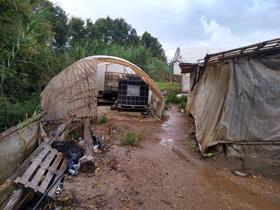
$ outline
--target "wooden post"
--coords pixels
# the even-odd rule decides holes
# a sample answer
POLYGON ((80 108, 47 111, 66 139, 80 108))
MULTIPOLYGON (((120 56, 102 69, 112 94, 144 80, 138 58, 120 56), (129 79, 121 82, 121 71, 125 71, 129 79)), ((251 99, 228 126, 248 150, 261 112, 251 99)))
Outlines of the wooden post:
POLYGON ((89 174, 95 173, 94 172, 95 168, 94 161, 94 155, 93 142, 91 133, 90 128, 90 123, 89 118, 85 118, 84 123, 84 148, 85 152, 84 156, 80 159, 81 168, 82 172, 89 174))

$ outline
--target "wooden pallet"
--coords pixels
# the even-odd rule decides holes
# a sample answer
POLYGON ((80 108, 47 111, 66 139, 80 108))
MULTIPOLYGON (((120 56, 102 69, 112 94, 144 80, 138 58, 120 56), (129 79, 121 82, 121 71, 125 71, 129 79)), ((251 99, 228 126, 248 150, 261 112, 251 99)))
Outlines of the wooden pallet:
POLYGON ((145 111, 147 110, 147 106, 143 105, 124 105, 118 104, 117 107, 118 111, 145 111))
MULTIPOLYGON (((53 148, 49 145, 44 145, 38 155, 31 160, 31 163, 21 177, 16 177, 15 183, 35 192, 43 194, 48 190, 52 184, 65 170, 67 166, 67 161, 64 157, 62 153, 58 152, 57 150, 53 148)), ((54 198, 56 188, 60 182, 60 179, 56 183, 48 193, 49 198, 54 198)))

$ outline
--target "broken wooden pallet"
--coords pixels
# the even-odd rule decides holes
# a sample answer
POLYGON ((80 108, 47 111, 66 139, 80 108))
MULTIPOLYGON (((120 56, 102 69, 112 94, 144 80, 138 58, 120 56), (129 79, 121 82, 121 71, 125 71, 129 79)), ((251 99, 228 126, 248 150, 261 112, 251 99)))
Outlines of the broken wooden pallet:
MULTIPOLYGON (((62 153, 53 148, 49 145, 44 145, 38 155, 31 159, 31 163, 25 171, 21 177, 16 177, 15 183, 35 192, 44 194, 51 187, 53 182, 57 180, 57 179, 65 170, 67 166, 67 161, 64 157, 62 153)), ((55 190, 60 182, 60 179, 56 183, 48 193, 48 197, 53 198, 55 194, 55 190)))

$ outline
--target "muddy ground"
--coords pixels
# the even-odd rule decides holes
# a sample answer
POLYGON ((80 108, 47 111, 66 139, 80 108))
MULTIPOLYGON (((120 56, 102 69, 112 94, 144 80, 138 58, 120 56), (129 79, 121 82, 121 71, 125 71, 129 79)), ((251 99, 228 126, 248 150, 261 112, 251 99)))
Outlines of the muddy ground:
POLYGON ((180 111, 176 107, 172 107, 167 113, 166 119, 160 122, 135 116, 131 117, 115 118, 110 117, 106 124, 96 126, 96 132, 105 138, 107 146, 107 152, 98 155, 96 174, 90 177, 84 174, 68 178, 65 182, 64 191, 56 205, 64 205, 76 209, 209 209, 280 209, 280 186, 279 181, 264 176, 260 174, 255 174, 245 177, 235 176, 231 170, 241 168, 241 162, 237 160, 227 160, 222 153, 215 153, 214 157, 204 159, 199 152, 194 137, 193 119, 180 111), (121 146, 120 139, 125 131, 134 131, 142 134, 143 138, 137 147, 121 146))

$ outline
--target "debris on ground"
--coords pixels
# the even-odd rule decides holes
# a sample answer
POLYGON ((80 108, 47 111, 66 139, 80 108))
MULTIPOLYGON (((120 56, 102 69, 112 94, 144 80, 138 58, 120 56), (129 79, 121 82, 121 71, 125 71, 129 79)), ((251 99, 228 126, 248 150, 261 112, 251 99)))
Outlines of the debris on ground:
POLYGON ((237 168, 243 168, 225 161, 222 153, 217 154, 215 149, 206 153, 204 157, 211 157, 215 156, 218 160, 213 161, 214 158, 204 159, 198 151, 192 119, 181 112, 178 107, 172 106, 165 121, 160 122, 142 121, 115 119, 105 124, 89 124, 87 136, 79 131, 71 141, 55 141, 52 146, 63 153, 69 158, 69 169, 64 178, 55 189, 55 197, 50 206, 55 207, 74 209, 183 209, 187 206, 194 209, 216 209, 223 208, 229 205, 237 209, 257 209, 256 205, 274 210, 280 204, 277 199, 280 193, 275 184, 262 177, 257 179, 243 170, 231 170, 230 166, 237 168), (79 159, 85 156, 86 139, 90 140, 94 159, 94 173, 84 173, 79 163, 79 159), (124 147, 120 143, 125 138, 130 145, 141 140, 141 147, 128 146, 124 147), (197 203, 198 196, 202 199, 201 203, 197 203), (205 192, 216 192, 211 194, 205 196, 205 192), (237 178, 240 176, 249 177, 245 179, 237 178), (222 160, 227 166, 221 165, 222 160), (132 133, 127 138, 126 133, 132 133), (224 200, 218 200, 223 196, 224 200))
POLYGON ((97 135, 94 133, 92 135, 93 144, 95 149, 93 150, 96 152, 102 152, 100 151, 104 150, 104 146, 102 142, 103 142, 101 138, 97 135))
POLYGON ((62 193, 63 187, 63 182, 61 182, 57 187, 55 191, 55 194, 56 196, 62 193))
POLYGON ((212 152, 207 152, 209 153, 204 153, 201 155, 205 158, 210 158, 216 155, 212 152))
MULTIPOLYGON (((99 153, 95 153, 97 169, 94 175, 94 179, 83 175, 82 173, 66 181, 65 191, 73 190, 74 187, 76 192, 76 200, 73 206, 77 205, 81 208, 114 209, 145 209, 167 209, 171 208, 178 209, 184 209, 186 205, 199 209, 207 208, 214 209, 227 206, 229 202, 231 206, 241 209, 248 206, 246 198, 239 203, 235 203, 236 199, 240 199, 240 192, 244 197, 249 196, 249 200, 257 201, 252 197, 251 192, 247 187, 248 183, 255 185, 252 180, 246 179, 245 183, 241 180, 231 174, 230 170, 213 170, 219 164, 211 158, 206 161, 200 158, 201 156, 199 152, 193 150, 192 146, 196 145, 195 134, 192 130, 190 119, 173 107, 172 107, 166 122, 150 123, 145 123, 129 121, 115 120, 107 124, 95 126, 94 133, 101 137, 102 143, 106 143, 106 152, 99 153), (145 135, 142 136, 141 147, 124 147, 119 144, 126 132, 141 133, 142 128, 146 128, 145 135), (203 204, 197 204, 196 199, 198 195, 203 194, 204 191, 194 186, 203 186, 203 190, 211 192, 215 191, 219 193, 203 196, 203 204), (225 190, 232 196, 219 203, 213 202, 213 197, 217 200, 225 190), (162 146, 161 139, 172 139, 173 141, 167 140, 169 146, 162 146), (184 129, 185 123, 191 128, 186 128, 188 135, 184 129), (162 201, 158 201, 158 197, 162 197, 162 201)), ((220 162, 222 154, 216 155, 220 162)), ((206 153, 212 157, 214 152, 206 153)), ((263 201, 260 195, 256 196, 263 201)))
POLYGON ((56 149, 60 152, 64 154, 67 158, 68 159, 67 166, 67 170, 68 174, 75 175, 76 175, 79 169, 79 162, 80 158, 84 156, 84 150, 78 143, 70 141, 55 141, 52 143, 52 147, 56 149))
POLYGON ((65 207, 73 205, 76 201, 73 191, 63 191, 63 193, 59 194, 55 199, 55 204, 61 206, 67 206, 65 207))
POLYGON ((232 170, 232 173, 237 176, 244 177, 248 177, 250 174, 243 171, 236 170, 232 170))

